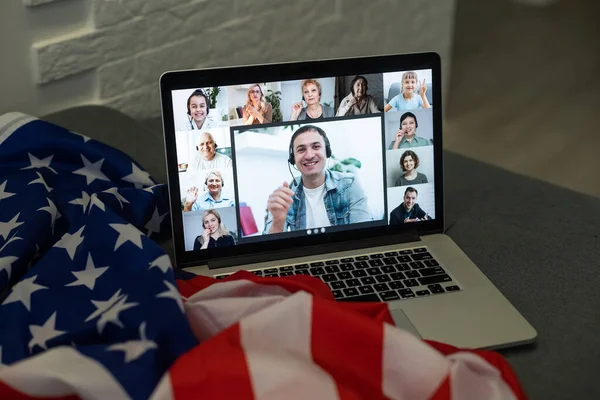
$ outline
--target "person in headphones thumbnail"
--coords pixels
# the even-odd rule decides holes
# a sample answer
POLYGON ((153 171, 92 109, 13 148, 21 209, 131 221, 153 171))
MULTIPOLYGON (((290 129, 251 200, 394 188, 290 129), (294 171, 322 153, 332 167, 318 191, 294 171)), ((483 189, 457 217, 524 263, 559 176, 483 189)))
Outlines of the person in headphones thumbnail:
POLYGON ((223 169, 232 167, 232 159, 226 155, 222 154, 216 152, 217 144, 210 132, 203 132, 199 137, 196 148, 198 152, 191 164, 189 166, 189 170, 223 169))
POLYGON ((210 171, 206 176, 204 193, 198 198, 199 189, 195 186, 190 187, 187 191, 183 210, 184 212, 205 210, 223 207, 230 207, 235 205, 233 200, 227 198, 222 195, 222 188, 225 184, 222 175, 219 171, 210 171))
POLYGON ((320 103, 322 92, 322 87, 319 81, 314 79, 304 79, 301 83, 302 100, 307 103, 307 107, 303 107, 302 101, 293 104, 292 107, 291 121, 302 120, 310 120, 334 117, 334 111, 332 108, 320 103))
POLYGON ((396 179, 395 186, 402 186, 429 183, 426 175, 416 171, 420 164, 419 158, 417 154, 411 150, 406 150, 402 155, 400 159, 400 167, 404 173, 396 179))
POLYGON ((220 214, 215 209, 205 210, 202 221, 204 230, 203 233, 194 240, 194 249, 195 251, 199 250, 231 246, 235 245, 234 238, 231 236, 222 222, 220 214))
POLYGON ((399 130, 396 132, 394 140, 390 145, 388 149, 391 150, 395 150, 401 148, 409 148, 426 146, 430 144, 427 139, 417 136, 416 133, 418 126, 417 117, 411 112, 406 112, 401 116, 399 130))
POLYGON ((212 128, 217 126, 217 123, 208 116, 211 105, 209 98, 202 89, 196 89, 189 97, 187 103, 187 113, 188 121, 187 130, 196 130, 212 128))
POLYGON ((248 125, 270 123, 272 122, 272 107, 270 103, 264 101, 264 94, 260 85, 256 84, 248 88, 246 105, 243 108, 243 115, 242 117, 244 125, 248 125))
POLYGON ((390 225, 430 220, 433 219, 416 203, 418 192, 414 187, 408 187, 405 191, 403 203, 390 212, 390 225))
POLYGON ((368 83, 365 77, 358 75, 351 81, 351 93, 341 100, 336 116, 345 116, 360 115, 370 113, 378 113, 380 112, 372 96, 367 93, 368 89, 368 83))
POLYGON ((368 208, 367 196, 353 174, 331 171, 326 168, 327 158, 331 157, 332 151, 326 134, 321 128, 311 125, 305 125, 296 130, 292 136, 289 147, 289 156, 288 161, 290 165, 296 166, 301 175, 300 182, 293 181, 292 186, 285 182, 270 195, 267 204, 267 214, 265 228, 263 233, 274 233, 301 230, 312 228, 351 224, 373 220, 368 208))

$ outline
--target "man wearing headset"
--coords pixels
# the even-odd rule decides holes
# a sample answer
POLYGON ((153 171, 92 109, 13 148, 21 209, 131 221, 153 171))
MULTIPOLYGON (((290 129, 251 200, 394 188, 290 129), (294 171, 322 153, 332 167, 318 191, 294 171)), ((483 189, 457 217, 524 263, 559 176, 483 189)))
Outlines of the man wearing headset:
POLYGON ((349 224, 373 220, 368 208, 367 197, 354 175, 328 170, 326 166, 327 158, 331 157, 331 150, 328 138, 322 129, 311 125, 305 125, 295 131, 291 138, 289 150, 289 163, 297 168, 301 175, 300 182, 294 181, 290 187, 286 181, 270 195, 267 204, 268 213, 266 219, 264 233, 274 233, 349 224))
POLYGON ((189 170, 193 171, 197 170, 220 169, 228 168, 232 167, 232 159, 226 155, 222 154, 216 152, 217 145, 211 133, 206 131, 200 134, 197 144, 196 149, 198 152, 191 164, 189 166, 189 170))
POLYGON ((199 190, 196 186, 193 186, 188 189, 184 202, 183 212, 205 210, 224 207, 232 207, 235 205, 233 200, 223 196, 222 189, 225 184, 224 180, 220 171, 211 171, 206 175, 204 192, 200 197, 198 196, 199 190))
POLYGON ((210 106, 210 101, 207 95, 201 89, 197 89, 188 97, 187 104, 187 121, 181 121, 176 130, 180 131, 187 130, 196 130, 212 128, 218 126, 218 123, 209 117, 208 117, 210 106))

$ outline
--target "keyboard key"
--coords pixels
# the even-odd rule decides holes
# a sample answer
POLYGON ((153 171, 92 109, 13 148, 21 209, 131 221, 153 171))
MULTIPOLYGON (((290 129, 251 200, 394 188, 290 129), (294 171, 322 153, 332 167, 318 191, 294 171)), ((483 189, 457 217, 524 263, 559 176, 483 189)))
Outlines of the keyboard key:
POLYGON ((253 273, 257 276, 263 276, 263 271, 261 270, 257 270, 253 271, 249 271, 253 273))
POLYGON ((419 283, 414 279, 407 279, 403 281, 403 284, 408 287, 414 287, 419 286, 419 283))
POLYGON ((398 252, 394 251, 390 252, 387 252, 383 254, 387 257, 393 257, 398 255, 398 252))
POLYGON ((414 261, 420 261, 429 259, 433 259, 433 257, 430 253, 426 252, 424 253, 420 253, 414 254, 411 256, 414 261))
POLYGON ((309 271, 311 275, 316 276, 320 275, 325 274, 325 272, 323 268, 319 267, 317 268, 310 268, 309 271))
POLYGON ((399 254, 402 255, 412 254, 413 252, 413 251, 409 249, 407 250, 403 250, 399 251, 399 254))
POLYGON ((436 294, 441 293, 445 293, 445 291, 443 287, 441 285, 437 284, 432 284, 434 285, 429 285, 428 288, 431 292, 431 293, 436 294))
POLYGON ((379 275, 375 277, 378 282, 382 283, 386 282, 390 282, 392 279, 387 275, 379 275))
POLYGON ((350 263, 354 261, 354 258, 352 257, 345 257, 347 258, 343 258, 339 261, 341 261, 341 263, 350 263))
POLYGON ((309 268, 308 264, 298 264, 300 265, 295 265, 295 269, 298 270, 305 270, 309 268))
POLYGON ((325 262, 325 265, 334 265, 339 264, 339 260, 329 260, 325 262))
POLYGON ((428 260, 424 260, 423 263, 428 267, 432 267, 439 266, 439 263, 434 259, 430 259, 428 260))
POLYGON ((335 281, 330 283, 330 287, 335 290, 336 289, 342 289, 346 288, 346 285, 341 281, 335 281))
POLYGON ((396 258, 392 257, 388 257, 383 259, 382 260, 385 265, 393 265, 397 263, 396 258))
POLYGON ((359 262, 355 262, 354 265, 357 268, 368 268, 369 266, 369 264, 365 261, 357 261, 359 262))
POLYGON ((441 274, 445 273, 444 269, 440 267, 435 267, 431 268, 427 268, 419 270, 420 274, 423 276, 429 276, 441 274))
POLYGON ((324 262, 314 262, 309 264, 311 265, 309 266, 314 267, 323 267, 325 265, 324 262))
POLYGON ((382 260, 378 259, 373 259, 368 262, 371 267, 376 267, 383 266, 384 264, 382 260))
POLYGON ((447 282, 450 282, 452 279, 446 274, 440 274, 442 275, 437 275, 426 277, 419 278, 418 280, 420 284, 426 286, 432 284, 447 282))
POLYGON ((362 294, 368 294, 375 293, 375 291, 372 287, 367 285, 368 286, 362 286, 358 287, 359 292, 362 294))
POLYGON ((426 296, 431 294, 429 290, 420 290, 416 292, 416 295, 419 296, 426 296))
POLYGON ((393 282, 388 283, 388 284, 391 289, 400 289, 404 288, 404 286, 401 282, 395 281, 393 282))
POLYGON ((320 276, 320 278, 325 282, 332 282, 338 280, 337 276, 334 274, 325 274, 320 276))
POLYGON ((415 296, 414 292, 410 289, 400 289, 399 291, 398 289, 398 294, 403 298, 411 298, 415 297, 415 296))
POLYGON ((351 271, 355 269, 353 265, 350 263, 344 263, 346 264, 341 264, 340 267, 341 271, 351 271))
POLYGON ((400 296, 396 293, 398 292, 391 290, 393 291, 381 292, 380 295, 382 301, 389 301, 396 300, 400 299, 400 296))
POLYGON ((285 266, 280 268, 279 269, 279 270, 284 272, 289 271, 293 271, 294 269, 294 267, 292 266, 285 266))
POLYGON ((283 271, 285 272, 280 272, 279 276, 280 275, 282 277, 286 276, 290 276, 294 275, 294 272, 292 271, 283 271))
POLYGON ((354 260, 359 261, 365 261, 369 260, 369 257, 367 256, 359 256, 354 258, 356 259, 354 260))
POLYGON ((221 280, 227 277, 229 275, 218 275, 220 276, 216 276, 214 277, 218 280, 221 280))
POLYGON ((377 294, 363 294, 365 295, 361 295, 350 297, 346 297, 339 299, 342 301, 355 302, 380 302, 380 300, 377 294))
POLYGON ((404 273, 407 278, 417 278, 421 277, 421 276, 418 271, 416 271, 410 270, 412 271, 407 271, 404 273))
POLYGON ((336 274, 339 279, 348 279, 352 278, 352 274, 349 272, 340 272, 336 274))
POLYGON ((390 277, 393 279, 391 280, 397 281, 405 279, 405 277, 403 273, 401 272, 398 272, 390 274, 390 277))
POLYGON ((339 267, 336 265, 329 265, 325 267, 325 271, 328 273, 335 273, 340 271, 339 267))
POLYGON ((367 274, 365 270, 354 270, 356 271, 352 271, 352 275, 356 278, 365 277, 367 276, 367 274))
POLYGON ((451 286, 446 286, 445 289, 447 292, 459 291, 460 289, 457 285, 453 285, 451 286))
POLYGON ((345 281, 346 285, 352 287, 361 286, 361 282, 357 279, 350 279, 345 281))
POLYGON ((413 252, 416 253, 422 253, 427 252, 427 249, 424 247, 419 248, 413 249, 413 252))
POLYGON ((378 292, 386 291, 390 290, 389 286, 387 284, 383 283, 381 283, 373 285, 373 288, 378 292))
POLYGON ((265 274, 270 273, 277 273, 278 271, 278 269, 276 268, 267 268, 269 269, 265 269, 264 272, 265 274))
POLYGON ((409 265, 414 269, 418 269, 425 268, 425 266, 422 262, 418 261, 414 262, 410 262, 409 265))
POLYGON ((380 253, 376 253, 378 254, 371 254, 370 257, 372 259, 380 259, 384 257, 384 255, 380 253))
POLYGON ((349 297, 352 296, 358 296, 359 294, 358 290, 356 288, 352 287, 353 288, 349 288, 343 289, 343 293, 344 295, 349 297))
POLYGON ((377 283, 375 279, 372 277, 364 277, 366 278, 361 278, 361 282, 365 285, 371 285, 377 283))
POLYGON ((395 266, 398 271, 407 271, 411 270, 410 266, 406 263, 401 263, 403 264, 398 264, 395 266))
POLYGON ((267 273, 263 276, 266 277, 279 277, 279 275, 275 273, 268 273, 267 275, 267 273))
POLYGON ((298 275, 303 275, 310 276, 310 272, 307 270, 299 270, 295 271, 295 274, 298 275))
POLYGON ((369 268, 365 271, 370 275, 378 275, 382 274, 381 270, 378 268, 369 268))
POLYGON ((381 268, 381 269, 383 273, 391 274, 396 272, 396 268, 393 266, 391 265, 387 265, 381 268))
POLYGON ((341 290, 336 290, 332 291, 332 293, 335 299, 339 299, 343 297, 344 296, 341 290))
POLYGON ((413 261, 411 257, 407 255, 403 255, 405 256, 399 256, 397 257, 397 261, 401 263, 405 263, 413 261))

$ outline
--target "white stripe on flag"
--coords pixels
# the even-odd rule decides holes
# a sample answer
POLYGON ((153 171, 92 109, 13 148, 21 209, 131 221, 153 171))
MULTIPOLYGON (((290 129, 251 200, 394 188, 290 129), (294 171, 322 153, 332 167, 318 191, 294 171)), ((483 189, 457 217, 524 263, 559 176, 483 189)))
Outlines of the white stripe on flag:
POLYGON ((92 359, 83 355, 71 347, 58 347, 0 369, 0 380, 18 391, 30 396, 45 397, 55 397, 75 394, 84 399, 102 400, 107 399, 129 399, 129 396, 108 370, 104 366, 92 359))
POLYGON ((167 371, 163 376, 153 393, 150 397, 150 400, 173 400, 174 398, 170 377, 170 373, 167 371))
POLYGON ((419 339, 407 332, 388 324, 384 322, 384 333, 382 379, 382 390, 385 396, 392 399, 406 399, 417 400, 430 398, 449 373, 450 363, 444 356, 419 339))
POLYGON ((37 118, 24 114, 16 112, 11 112, 1 115, 0 116, 0 144, 6 140, 9 136, 22 126, 32 121, 37 120, 37 118))
POLYGON ((450 373, 452 399, 463 399, 467 400, 471 399, 508 400, 516 400, 515 395, 502 378, 500 371, 495 367, 476 354, 464 352, 461 352, 450 355, 447 359, 452 363, 450 373))
POLYGON ((241 340, 245 353, 255 398, 259 400, 282 399, 290 400, 297 399, 313 399, 326 400, 339 398, 336 385, 331 376, 312 361, 311 346, 312 316, 312 296, 304 292, 298 292, 283 301, 240 321, 240 330, 241 340))

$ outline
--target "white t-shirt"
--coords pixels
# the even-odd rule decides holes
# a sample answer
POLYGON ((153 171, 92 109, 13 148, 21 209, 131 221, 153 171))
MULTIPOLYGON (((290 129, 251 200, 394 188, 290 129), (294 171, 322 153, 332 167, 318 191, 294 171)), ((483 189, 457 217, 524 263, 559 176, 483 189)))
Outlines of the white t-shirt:
POLYGON ((232 162, 231 158, 225 155, 219 153, 215 153, 213 160, 209 161, 205 160, 197 153, 192 163, 190 164, 189 169, 194 170, 203 170, 216 169, 220 170, 232 167, 232 162))
POLYGON ((325 227, 331 226, 326 210, 324 202, 325 190, 325 182, 322 185, 314 189, 309 189, 305 187, 303 189, 306 202, 306 229, 325 227))

